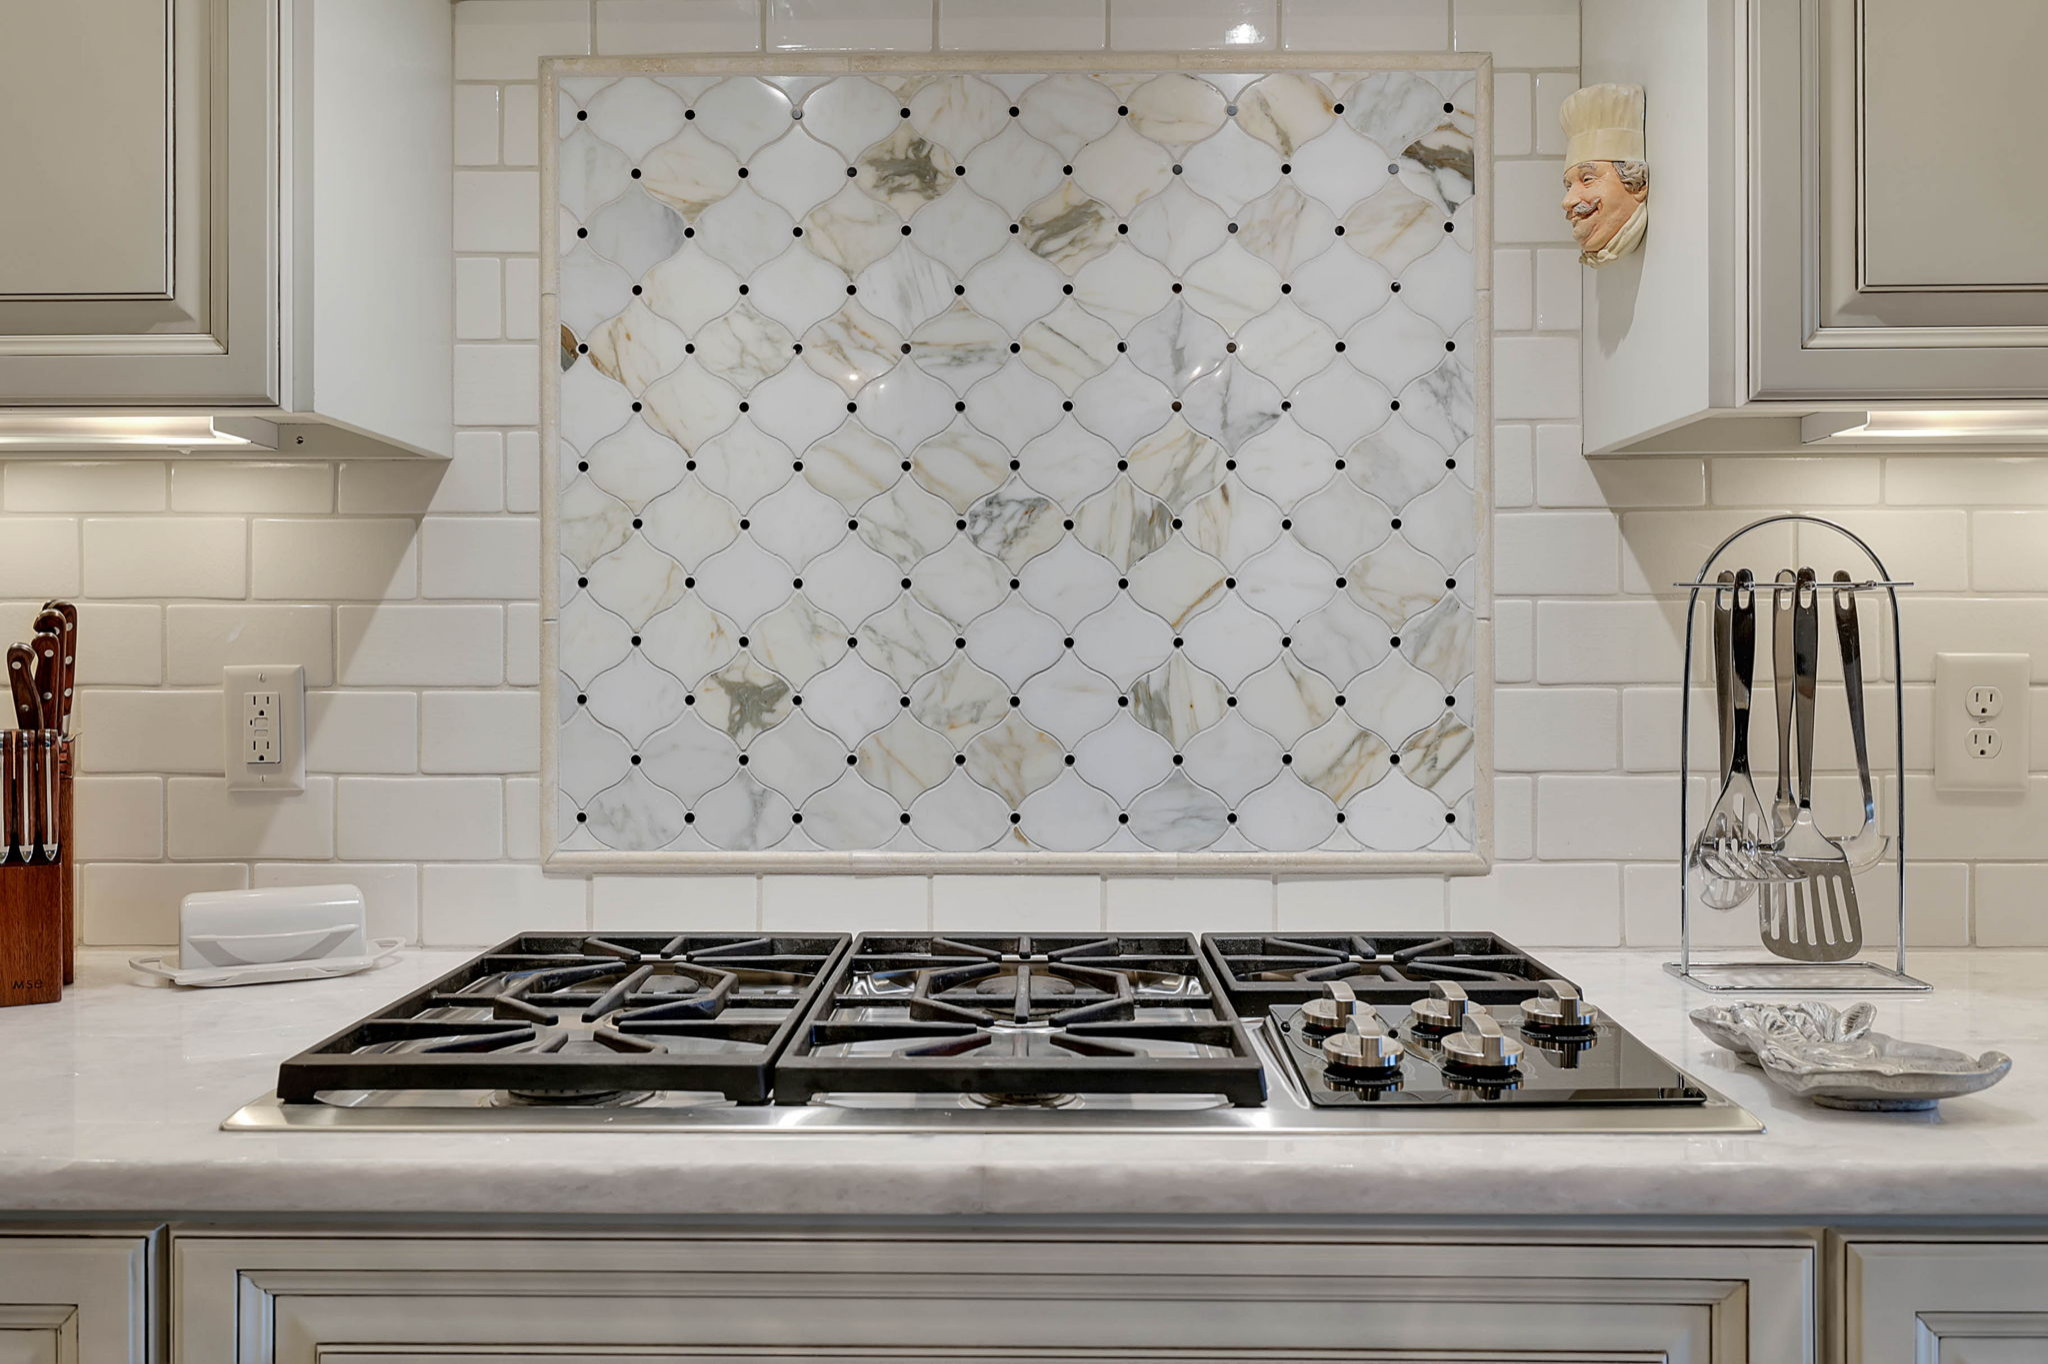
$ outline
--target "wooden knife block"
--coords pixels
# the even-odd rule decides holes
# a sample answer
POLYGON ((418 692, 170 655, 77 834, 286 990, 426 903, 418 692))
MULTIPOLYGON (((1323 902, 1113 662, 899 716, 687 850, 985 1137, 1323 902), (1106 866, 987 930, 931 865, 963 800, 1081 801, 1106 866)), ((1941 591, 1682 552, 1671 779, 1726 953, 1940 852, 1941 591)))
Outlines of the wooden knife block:
POLYGON ((54 1002, 61 998, 63 986, 73 980, 72 865, 73 753, 68 738, 58 746, 57 787, 59 857, 51 862, 0 864, 0 1006, 54 1002))

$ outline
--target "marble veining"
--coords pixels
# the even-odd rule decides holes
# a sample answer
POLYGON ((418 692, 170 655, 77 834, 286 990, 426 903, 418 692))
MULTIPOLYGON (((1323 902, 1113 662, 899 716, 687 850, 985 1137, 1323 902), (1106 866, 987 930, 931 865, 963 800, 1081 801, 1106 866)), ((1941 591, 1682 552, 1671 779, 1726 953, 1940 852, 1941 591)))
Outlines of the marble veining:
POLYGON ((558 232, 547 284, 561 338, 553 385, 557 848, 585 852, 1464 853, 1475 845, 1479 533, 1478 99, 1470 70, 782 73, 582 64, 556 78, 549 190, 558 232))

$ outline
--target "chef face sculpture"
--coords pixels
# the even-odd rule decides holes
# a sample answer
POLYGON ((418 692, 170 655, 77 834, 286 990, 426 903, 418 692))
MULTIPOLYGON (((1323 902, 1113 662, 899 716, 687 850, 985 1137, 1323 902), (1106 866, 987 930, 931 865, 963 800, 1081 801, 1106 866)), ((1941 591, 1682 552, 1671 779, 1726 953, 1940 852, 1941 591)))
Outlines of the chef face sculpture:
POLYGON ((1594 160, 1581 161, 1566 168, 1564 175, 1564 193, 1561 206, 1582 256, 1597 256, 1615 243, 1616 237, 1645 203, 1648 196, 1648 171, 1646 163, 1638 160, 1594 160))

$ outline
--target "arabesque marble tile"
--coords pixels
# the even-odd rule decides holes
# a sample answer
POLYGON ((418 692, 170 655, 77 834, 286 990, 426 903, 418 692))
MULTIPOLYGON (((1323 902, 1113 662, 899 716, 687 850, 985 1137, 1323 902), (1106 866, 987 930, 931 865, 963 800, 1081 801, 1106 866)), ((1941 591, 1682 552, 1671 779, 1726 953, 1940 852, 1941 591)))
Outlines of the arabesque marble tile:
POLYGON ((1473 733, 1481 533, 1473 223, 1481 138, 1471 70, 748 73, 649 72, 560 77, 552 194, 560 242, 549 267, 562 333, 555 396, 559 848, 594 852, 1345 853, 1469 850, 1482 734, 1473 733))

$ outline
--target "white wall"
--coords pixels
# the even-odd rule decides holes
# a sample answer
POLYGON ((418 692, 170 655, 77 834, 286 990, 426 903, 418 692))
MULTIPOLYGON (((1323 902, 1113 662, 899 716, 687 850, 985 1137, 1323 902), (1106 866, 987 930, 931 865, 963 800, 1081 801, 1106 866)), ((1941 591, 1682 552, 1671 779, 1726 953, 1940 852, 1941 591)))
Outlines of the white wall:
MULTIPOLYGON (((1908 609, 1909 766, 1925 773, 1934 648, 2029 648, 2048 664, 2048 458, 1585 461, 1578 455, 1578 270, 1557 210, 1557 102, 1576 84, 1577 0, 593 0, 466 0, 456 6, 457 453, 451 465, 12 462, 0 477, 0 637, 25 632, 30 598, 69 593, 85 602, 80 803, 83 933, 95 944, 170 941, 179 894, 197 888, 351 878, 370 894, 379 929, 448 944, 485 943, 525 928, 586 926, 942 927, 1489 927, 1529 944, 1662 944, 1675 934, 1676 611, 1643 593, 1691 573, 1714 538, 1771 508, 1839 513, 1923 586, 1908 609), (537 59, 541 54, 834 49, 1216 49, 1245 36, 1248 65, 1260 50, 1490 49, 1497 63, 1496 266, 1498 871, 1485 880, 1306 881, 1049 878, 542 878, 535 867, 537 779, 537 59), (218 668, 225 662, 305 662, 314 720, 305 796, 230 800, 219 778, 218 668)), ((2048 776, 2016 805, 1936 804, 1925 775, 1913 779, 1917 937, 1936 942, 2048 943, 2048 918, 2034 913, 2048 845, 2048 776)))

